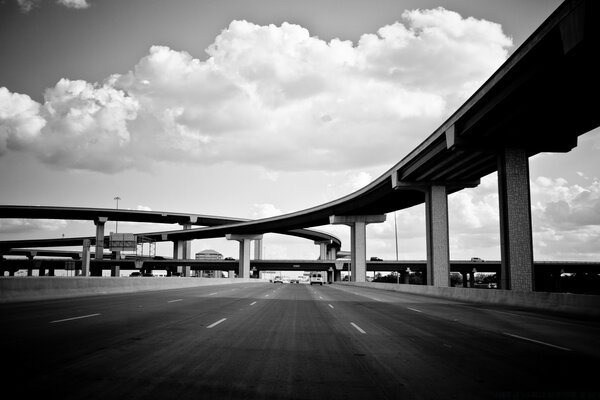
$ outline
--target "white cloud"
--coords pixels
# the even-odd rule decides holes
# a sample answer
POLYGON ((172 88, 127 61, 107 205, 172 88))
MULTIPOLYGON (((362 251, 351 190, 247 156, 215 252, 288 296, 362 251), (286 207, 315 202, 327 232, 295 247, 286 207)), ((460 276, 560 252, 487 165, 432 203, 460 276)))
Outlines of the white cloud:
POLYGON ((17 2, 22 12, 26 13, 30 12, 33 8, 38 6, 41 1, 42 0, 17 0, 17 2))
POLYGON ((391 164, 426 136, 505 60, 511 42, 496 23, 470 18, 440 8, 405 12, 402 21, 382 28, 375 34, 363 35, 357 44, 336 39, 327 42, 311 36, 305 28, 291 24, 260 26, 244 21, 233 21, 208 48, 206 60, 195 59, 189 53, 154 45, 129 73, 110 77, 101 85, 63 79, 47 91, 44 104, 30 107, 8 119, 0 116, 0 140, 9 141, 7 131, 26 130, 27 123, 35 141, 27 147, 46 163, 64 168, 83 169, 112 173, 124 168, 147 169, 148 160, 210 164, 229 162, 256 165, 269 172, 266 178, 275 179, 279 171, 308 170, 340 171, 350 168, 356 170, 391 164))
POLYGON ((11 93, 4 87, 0 87, 0 155, 4 154, 8 149, 19 150, 32 145, 39 136, 41 130, 46 124, 46 120, 39 115, 40 105, 36 102, 32 100, 29 96, 15 93, 11 93))
POLYGON ((282 211, 272 204, 268 203, 261 204, 253 204, 251 210, 251 219, 260 219, 267 218, 275 216, 281 215, 284 213, 282 211))
POLYGON ((30 233, 42 231, 55 231, 63 229, 67 226, 67 221, 63 220, 33 219, 14 219, 8 218, 6 219, 0 219, 0 234, 11 234, 30 233))
POLYGON ((85 0, 57 0, 57 3, 64 6, 68 8, 81 9, 85 9, 90 7, 89 3, 85 0))
MULTIPOLYGON (((68 8, 79 9, 85 9, 90 7, 90 4, 85 0, 57 0, 57 4, 64 6, 68 8)), ((16 0, 22 12, 27 13, 31 11, 34 8, 39 6, 42 0, 16 0)))

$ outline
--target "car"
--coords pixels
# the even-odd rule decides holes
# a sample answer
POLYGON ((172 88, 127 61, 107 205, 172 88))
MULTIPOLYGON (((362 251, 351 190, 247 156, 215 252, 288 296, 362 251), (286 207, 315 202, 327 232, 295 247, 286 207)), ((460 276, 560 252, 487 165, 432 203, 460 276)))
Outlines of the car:
POLYGON ((274 280, 273 278, 273 283, 283 283, 283 279, 279 276, 275 276, 274 280))
POLYGON ((484 260, 478 257, 472 257, 471 260, 471 262, 484 262, 484 260))
POLYGON ((371 256, 370 261, 383 261, 381 258, 377 257, 372 257, 371 256))
POLYGON ((146 272, 141 275, 144 277, 154 277, 153 273, 147 272, 146 272))
POLYGON ((133 277, 138 277, 142 276, 140 272, 133 272, 128 276, 133 277))
POLYGON ((290 278, 290 283, 295 284, 299 284, 299 282, 300 282, 298 278, 292 278, 291 280, 290 278))
POLYGON ((310 278, 310 285, 317 284, 323 285, 324 281, 324 279, 321 273, 311 273, 310 278))

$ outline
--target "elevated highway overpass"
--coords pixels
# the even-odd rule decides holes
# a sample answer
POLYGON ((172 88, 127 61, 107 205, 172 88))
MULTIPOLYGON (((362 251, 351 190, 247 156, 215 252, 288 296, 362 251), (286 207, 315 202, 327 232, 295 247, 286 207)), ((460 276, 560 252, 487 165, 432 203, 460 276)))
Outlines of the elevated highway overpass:
POLYGON ((339 223, 351 226, 352 263, 356 279, 364 279, 365 265, 365 224, 380 221, 383 214, 425 203, 427 220, 427 284, 437 286, 449 286, 449 248, 447 195, 465 188, 477 186, 481 177, 497 171, 500 205, 501 266, 500 282, 501 288, 523 291, 534 290, 530 195, 528 158, 542 152, 568 152, 577 145, 578 137, 600 125, 600 114, 593 99, 600 88, 600 79, 595 62, 600 44, 599 3, 591 0, 566 0, 461 107, 424 141, 385 173, 363 188, 343 198, 312 208, 271 218, 170 233, 174 237, 185 239, 220 237, 228 234, 251 235, 339 223))
MULTIPOLYGON (((164 232, 150 232, 148 236, 181 242, 203 238, 226 237, 240 241, 242 249, 246 241, 268 232, 281 233, 330 224, 346 224, 351 228, 351 262, 354 280, 364 280, 366 269, 365 227, 369 223, 383 222, 386 213, 425 203, 426 212, 427 252, 426 280, 429 286, 449 287, 450 268, 447 195, 466 188, 477 186, 482 177, 494 172, 498 173, 501 249, 500 288, 527 292, 535 290, 528 158, 543 152, 567 152, 575 147, 579 136, 599 126, 600 118, 594 99, 600 88, 600 78, 595 65, 600 44, 600 3, 592 0, 566 0, 460 108, 424 141, 385 173, 363 188, 343 198, 312 208, 280 216, 251 221, 232 221, 207 227, 164 232)), ((247 276, 250 263, 240 251, 240 275, 247 276)), ((18 245, 5 240, 0 246, 13 247, 18 245)))

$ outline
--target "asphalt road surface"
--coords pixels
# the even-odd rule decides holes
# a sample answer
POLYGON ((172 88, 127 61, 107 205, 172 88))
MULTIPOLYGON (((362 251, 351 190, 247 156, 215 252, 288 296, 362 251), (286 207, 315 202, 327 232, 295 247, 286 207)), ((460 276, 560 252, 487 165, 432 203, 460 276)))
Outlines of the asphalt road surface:
POLYGON ((315 286, 292 284, 244 283, 229 285, 0 305, 0 344, 2 351, 1 398, 9 399, 402 399, 600 399, 600 321, 595 321, 362 288, 337 285, 315 286))

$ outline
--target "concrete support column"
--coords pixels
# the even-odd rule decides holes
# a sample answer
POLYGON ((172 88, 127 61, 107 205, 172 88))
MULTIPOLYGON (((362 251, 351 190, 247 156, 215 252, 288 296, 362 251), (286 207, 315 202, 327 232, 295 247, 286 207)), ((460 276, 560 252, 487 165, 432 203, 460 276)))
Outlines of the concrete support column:
POLYGON ((468 273, 469 277, 469 287, 474 288, 475 286, 475 272, 476 272, 475 270, 468 273))
POLYGON ((115 265, 111 267, 111 277, 119 277, 120 275, 120 266, 116 265, 115 265))
POLYGON ((437 185, 431 185, 426 192, 425 207, 426 205, 426 230, 427 252, 427 285, 439 287, 450 287, 449 237, 447 192, 445 186, 437 185))
POLYGON ((109 218, 103 217, 99 217, 94 221, 96 228, 96 232, 95 255, 95 260, 103 260, 104 240, 104 230, 105 224, 109 218))
MULTIPOLYGON (((191 259, 191 240, 178 240, 173 242, 173 259, 191 259)), ((182 224, 183 230, 187 230, 191 229, 192 224, 182 224)))
POLYGON ((359 216, 330 216, 330 224, 344 224, 350 226, 351 230, 351 281, 356 282, 366 282, 366 225, 370 223, 376 223, 385 222, 386 215, 361 215, 359 216))
POLYGON ((328 249, 328 259, 331 260, 336 260, 337 256, 337 251, 339 250, 335 247, 331 246, 328 249))
POLYGON ((36 254, 33 252, 31 252, 27 257, 30 263, 27 269, 27 276, 33 276, 34 257, 35 257, 36 254))
POLYGON ((498 154, 498 183, 500 215, 501 260, 500 288, 521 291, 533 291, 533 250, 529 178, 528 156, 525 149, 505 149, 498 154))
POLYGON ((330 253, 329 255, 330 241, 314 241, 314 244, 319 246, 319 260, 325 260, 329 259, 330 253))
POLYGON ((239 257, 238 278, 250 278, 250 246, 252 240, 261 240, 263 235, 241 235, 227 234, 226 236, 227 240, 235 240, 239 242, 239 257))
POLYGON ((342 280, 341 275, 341 270, 334 269, 333 274, 333 282, 338 282, 342 280))
POLYGON ((262 238, 260 239, 254 240, 254 259, 257 260, 262 260, 263 254, 263 243, 262 238))
POLYGON ((91 244, 89 239, 84 239, 83 242, 82 257, 81 255, 82 265, 82 276, 86 277, 90 276, 90 250, 91 244))

